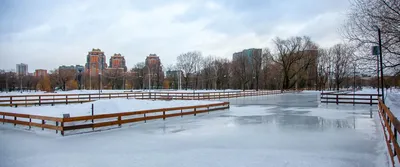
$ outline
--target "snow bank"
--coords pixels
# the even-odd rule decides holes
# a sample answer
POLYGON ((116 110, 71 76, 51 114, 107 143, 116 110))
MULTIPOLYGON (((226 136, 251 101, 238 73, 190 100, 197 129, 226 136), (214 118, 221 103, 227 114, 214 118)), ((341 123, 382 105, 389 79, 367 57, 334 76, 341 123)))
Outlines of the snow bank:
POLYGON ((393 93, 388 93, 385 99, 385 102, 386 104, 390 109, 394 115, 398 118, 400 118, 400 92, 391 92, 393 93))
POLYGON ((143 100, 129 99, 121 99, 115 99, 99 100, 94 102, 88 103, 67 105, 45 106, 22 107, 16 108, 6 107, 0 108, 0 111, 7 112, 38 115, 45 116, 62 117, 63 114, 69 113, 71 117, 76 116, 82 116, 91 115, 91 107, 94 103, 94 114, 104 114, 111 113, 128 112, 133 111, 154 109, 176 107, 185 106, 204 105, 208 104, 221 103, 218 101, 203 101, 189 100, 191 101, 184 100, 162 101, 143 100))
POLYGON ((364 89, 354 92, 357 94, 377 94, 378 93, 377 89, 367 88, 362 88, 364 89))

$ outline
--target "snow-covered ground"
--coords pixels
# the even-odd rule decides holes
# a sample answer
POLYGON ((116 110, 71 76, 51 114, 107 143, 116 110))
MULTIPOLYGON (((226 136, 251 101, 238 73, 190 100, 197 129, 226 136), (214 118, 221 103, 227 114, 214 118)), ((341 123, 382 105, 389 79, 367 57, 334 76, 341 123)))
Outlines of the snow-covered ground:
POLYGON ((156 120, 106 131, 81 134, 62 137, 54 134, 45 134, 16 128, 9 124, 0 125, 0 167, 17 166, 21 167, 28 166, 52 167, 57 166, 95 167, 100 166, 138 166, 142 167, 171 166, 177 167, 184 166, 200 167, 227 166, 233 167, 240 166, 265 167, 308 167, 312 166, 339 167, 355 166, 366 167, 388 167, 388 160, 384 153, 386 149, 381 132, 381 127, 376 121, 376 107, 362 106, 355 107, 346 105, 342 106, 319 104, 318 94, 306 93, 276 95, 228 99, 232 104, 229 110, 200 114, 196 116, 176 117, 165 120, 156 120))
POLYGON ((219 103, 218 101, 205 101, 189 100, 191 101, 183 100, 173 100, 169 101, 155 100, 157 101, 149 100, 141 100, 131 99, 117 98, 115 99, 100 100, 88 103, 64 105, 46 106, 18 107, 20 108, 5 107, 1 108, 0 107, 0 111, 5 112, 9 112, 16 113, 37 115, 46 116, 61 117, 65 114, 70 114, 71 117, 80 116, 84 116, 91 115, 91 111, 92 103, 94 106, 94 115, 103 114, 125 112, 154 109, 186 106, 190 106, 210 104, 219 103))
POLYGON ((390 109, 395 116, 400 119, 400 89, 390 89, 392 90, 388 90, 386 95, 385 96, 385 103, 390 109))
MULTIPOLYGON (((400 89, 391 88, 389 89, 384 89, 385 93, 385 104, 389 107, 392 112, 396 117, 400 118, 400 89)), ((359 91, 355 92, 358 94, 376 94, 378 93, 377 89, 364 89, 359 91)))

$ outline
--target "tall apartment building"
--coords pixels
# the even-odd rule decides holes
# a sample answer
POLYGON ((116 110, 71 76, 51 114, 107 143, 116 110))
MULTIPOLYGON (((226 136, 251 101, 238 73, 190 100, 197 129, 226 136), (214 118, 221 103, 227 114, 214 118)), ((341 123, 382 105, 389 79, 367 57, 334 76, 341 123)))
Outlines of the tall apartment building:
POLYGON ((257 55, 261 56, 262 54, 262 49, 250 48, 251 49, 246 49, 240 52, 237 52, 233 54, 233 60, 235 60, 239 58, 241 56, 246 56, 251 64, 252 61, 252 57, 255 55, 257 55))
POLYGON ((124 56, 121 56, 121 54, 113 54, 115 55, 111 56, 109 63, 109 68, 123 68, 125 73, 127 70, 126 64, 124 56))
POLYGON ((147 56, 145 61, 146 65, 153 66, 159 64, 160 64, 160 58, 155 54, 149 54, 151 55, 147 56))
POLYGON ((246 49, 240 52, 237 52, 233 54, 233 58, 232 60, 234 61, 238 59, 239 57, 244 56, 247 60, 249 64, 249 67, 252 71, 253 67, 253 57, 257 55, 258 56, 262 56, 262 49, 250 48, 251 49, 246 49))
POLYGON ((47 70, 43 69, 36 69, 34 73, 34 76, 37 77, 47 76, 47 70))
POLYGON ((18 76, 23 76, 28 75, 28 65, 23 63, 19 63, 21 64, 17 64, 16 67, 16 72, 18 76))
POLYGON ((87 61, 85 65, 85 71, 91 75, 93 76, 104 72, 104 71, 107 66, 106 61, 106 57, 104 53, 104 52, 99 49, 94 49, 93 47, 92 51, 89 51, 87 57, 87 61))

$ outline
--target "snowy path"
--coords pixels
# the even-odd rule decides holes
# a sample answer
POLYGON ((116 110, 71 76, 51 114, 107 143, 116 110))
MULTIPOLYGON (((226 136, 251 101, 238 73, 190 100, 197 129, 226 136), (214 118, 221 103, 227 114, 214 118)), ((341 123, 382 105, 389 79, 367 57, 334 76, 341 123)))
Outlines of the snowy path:
POLYGON ((148 167, 171 166, 178 167, 182 166, 203 167, 223 166, 282 167, 324 166, 329 167, 351 167, 355 166, 370 167, 376 166, 385 167, 385 159, 379 151, 387 148, 379 147, 382 140, 378 134, 375 118, 371 118, 371 111, 376 112, 376 107, 353 108, 353 106, 319 105, 318 98, 312 94, 300 94, 294 95, 287 94, 281 95, 246 98, 229 99, 232 105, 229 111, 219 111, 208 114, 201 114, 195 117, 172 118, 165 121, 158 120, 111 130, 63 137, 52 134, 34 133, 18 130, 10 125, 0 125, 0 167, 17 166, 21 167, 30 166, 51 167, 56 166, 94 167, 101 166, 133 166, 148 167))

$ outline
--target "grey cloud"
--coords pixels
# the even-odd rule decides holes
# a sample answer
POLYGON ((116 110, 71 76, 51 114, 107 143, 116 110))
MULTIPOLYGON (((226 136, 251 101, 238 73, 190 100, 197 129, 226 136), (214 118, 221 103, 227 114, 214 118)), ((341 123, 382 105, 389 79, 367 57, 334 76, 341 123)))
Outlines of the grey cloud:
POLYGON ((251 46, 257 47, 261 46, 272 37, 286 35, 282 33, 298 30, 299 35, 308 35, 317 41, 326 44, 337 39, 336 27, 341 23, 336 18, 336 14, 344 11, 347 6, 347 0, 336 1, 332 0, 302 0, 209 0, 218 5, 219 9, 209 9, 205 1, 197 0, 173 0, 169 1, 161 0, 121 0, 114 3, 107 0, 88 1, 68 0, 53 1, 49 0, 21 0, 17 1, 3 0, 0 4, 0 59, 5 61, 0 62, 0 68, 15 68, 14 64, 25 60, 32 68, 53 68, 63 64, 84 63, 87 51, 94 47, 98 47, 105 51, 108 59, 115 51, 125 55, 129 66, 133 66, 136 62, 143 61, 146 55, 150 53, 156 53, 161 56, 163 64, 172 64, 179 53, 196 49, 208 54, 231 55, 231 51, 240 50, 244 47, 251 46), (190 5, 186 12, 177 16, 169 14, 166 22, 163 17, 169 13, 151 12, 151 17, 141 13, 158 10, 161 6, 169 5, 172 3, 184 4, 182 8, 190 5), (141 16, 135 20, 129 20, 130 16, 135 17, 135 13, 141 16), (44 60, 53 60, 50 64, 43 63, 44 60), (276 30, 285 25, 284 31, 276 30), (304 26, 302 30, 295 29, 299 26, 304 26), (45 26, 45 30, 40 30, 40 26, 45 26), (171 23, 169 17, 174 17, 171 23), (24 57, 29 54, 29 58, 24 57))

